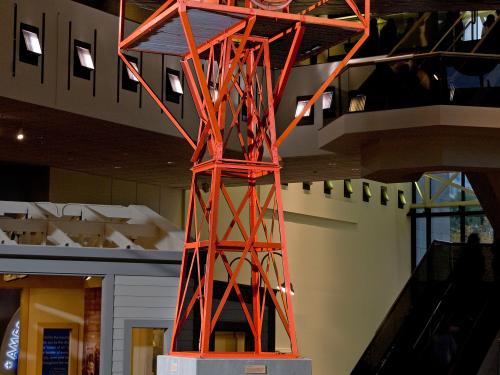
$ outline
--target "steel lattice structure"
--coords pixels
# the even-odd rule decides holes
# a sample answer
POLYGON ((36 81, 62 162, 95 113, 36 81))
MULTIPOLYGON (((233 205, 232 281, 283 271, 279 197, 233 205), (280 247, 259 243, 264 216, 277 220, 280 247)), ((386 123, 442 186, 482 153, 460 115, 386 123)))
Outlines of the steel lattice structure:
POLYGON ((312 16, 329 0, 322 0, 293 14, 287 5, 283 9, 268 10, 275 5, 269 0, 265 9, 259 9, 249 0, 240 3, 230 0, 220 3, 185 0, 168 0, 130 35, 124 37, 125 0, 121 0, 118 55, 148 92, 193 149, 193 171, 186 225, 186 233, 171 350, 173 355, 204 357, 298 357, 286 244, 281 190, 279 147, 305 114, 345 66, 369 35, 369 0, 364 0, 364 11, 360 11, 354 0, 346 0, 346 4, 355 16, 356 20, 341 20, 312 16), (126 50, 178 56, 200 120, 197 136, 194 140, 122 52, 126 50), (334 45, 340 41, 360 33, 361 37, 323 83, 302 110, 281 133, 277 134, 275 114, 295 62, 334 45), (253 351, 241 353, 213 352, 210 341, 231 292, 236 294, 253 339, 253 351), (290 341, 290 353, 284 354, 263 351, 261 342, 265 307, 271 303, 290 341), (196 313, 200 322, 199 347, 192 351, 181 351, 179 340, 183 326, 196 313), (217 264, 221 264, 228 276, 227 287, 219 303, 215 305, 213 295, 214 274, 217 264), (252 303, 248 305, 243 297, 238 279, 245 262, 251 262, 252 303), (236 181, 240 185, 246 185, 247 189, 242 199, 235 201, 228 192, 227 185, 236 181), (272 182, 270 188, 261 197, 257 188, 258 180, 265 176, 272 182), (221 213, 223 206, 231 215, 230 223, 221 223, 221 213), (237 261, 229 262, 229 256, 236 256, 237 261))

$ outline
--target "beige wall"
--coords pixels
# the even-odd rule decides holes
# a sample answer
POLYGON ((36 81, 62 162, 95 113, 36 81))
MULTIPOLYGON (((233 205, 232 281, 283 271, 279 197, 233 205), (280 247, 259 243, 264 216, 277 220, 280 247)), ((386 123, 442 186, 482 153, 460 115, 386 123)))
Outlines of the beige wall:
MULTIPOLYGON (((343 198, 343 181, 335 181, 332 197, 324 194, 322 181, 313 183, 311 191, 307 192, 302 189, 302 184, 291 184, 283 190, 287 242, 291 276, 295 292, 293 297, 300 355, 313 359, 313 375, 342 375, 349 374, 370 340, 410 274, 411 225, 407 216, 408 209, 397 209, 397 189, 404 190, 409 202, 411 192, 410 184, 388 185, 390 200, 386 207, 380 204, 380 184, 369 180, 373 196, 370 202, 362 202, 362 180, 353 180, 354 193, 350 199, 343 198)), ((286 352, 290 347, 283 329, 277 329, 277 350, 286 352)), ((249 277, 248 267, 244 265, 238 282, 248 283, 249 277)), ((225 271, 220 264, 217 268, 217 279, 228 280, 225 271)), ((241 198, 246 188, 232 188, 232 196, 241 198)), ((268 187, 260 187, 261 203, 265 200, 268 187)), ((279 328, 279 318, 275 317, 279 328)))
MULTIPOLYGON (((303 193, 301 184, 291 184, 283 193, 283 202, 285 209, 286 230, 291 276, 295 291, 294 303, 299 349, 302 355, 313 359, 313 375, 340 375, 349 374, 370 340, 410 274, 410 262, 411 228, 406 209, 397 209, 397 189, 404 189, 409 199, 410 185, 389 185, 390 200, 387 206, 380 205, 380 184, 369 181, 373 196, 370 202, 362 202, 362 180, 353 181, 354 193, 351 199, 343 198, 343 181, 335 182, 332 199, 324 196, 322 182, 313 183, 311 193, 303 193)), ((281 344, 278 336, 277 348, 281 344)))
POLYGON ((84 173, 52 168, 50 174, 49 201, 57 203, 82 203, 128 205, 133 204, 145 205, 159 213, 178 227, 183 227, 183 191, 154 185, 115 179, 109 177, 97 176, 84 173))
MULTIPOLYGON (((290 263, 291 278, 295 291, 294 304, 300 353, 313 360, 314 375, 344 375, 350 372, 410 274, 410 260, 411 228, 406 209, 397 209, 397 189, 403 189, 410 200, 410 184, 400 184, 388 185, 390 200, 387 206, 380 205, 380 184, 369 180, 373 195, 370 202, 362 202, 362 180, 353 180, 354 193, 350 199, 343 198, 343 181, 335 181, 332 197, 323 194, 323 182, 314 182, 310 192, 305 192, 300 184, 291 184, 283 190, 287 240, 290 263)), ((111 204, 145 204, 156 210, 179 226, 183 226, 183 191, 57 169, 51 169, 50 200, 57 202, 77 202, 111 204)), ((283 333, 277 330, 277 349, 287 351, 287 345, 283 333)), ((236 205, 244 195, 245 188, 230 188, 236 205)), ((227 206, 222 206, 221 223, 229 223, 229 211, 227 206)), ((249 280, 248 267, 244 266, 239 282, 249 280)), ((217 273, 219 279, 227 280, 226 272, 219 266, 217 273)), ((268 186, 259 187, 262 202, 268 186)), ((241 220, 248 220, 248 212, 241 214, 241 220)), ((232 239, 239 239, 236 227, 232 239)))

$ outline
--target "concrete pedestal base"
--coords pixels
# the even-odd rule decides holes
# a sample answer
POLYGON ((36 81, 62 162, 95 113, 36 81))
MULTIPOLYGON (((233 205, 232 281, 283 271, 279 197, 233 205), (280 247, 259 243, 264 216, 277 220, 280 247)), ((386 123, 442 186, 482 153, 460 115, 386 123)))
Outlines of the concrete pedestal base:
POLYGON ((312 371, 311 360, 302 358, 296 359, 217 359, 189 358, 163 355, 157 357, 157 375, 238 375, 257 374, 280 375, 311 375, 312 371))

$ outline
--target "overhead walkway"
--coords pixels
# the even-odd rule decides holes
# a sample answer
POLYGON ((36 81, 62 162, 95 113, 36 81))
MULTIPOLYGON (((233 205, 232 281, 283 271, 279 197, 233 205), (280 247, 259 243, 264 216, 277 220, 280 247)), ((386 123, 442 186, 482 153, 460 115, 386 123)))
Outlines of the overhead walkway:
POLYGON ((359 157, 361 161, 361 175, 366 178, 388 182, 412 181, 424 172, 436 170, 458 170, 470 172, 488 169, 496 170, 500 164, 497 153, 500 136, 500 127, 497 120, 500 116, 500 55, 436 52, 431 53, 382 58, 355 66, 351 65, 345 73, 347 85, 340 94, 340 116, 319 130, 319 143, 321 148, 338 154, 359 157))
POLYGON ((484 257, 484 270, 481 266, 479 258, 472 256, 466 245, 434 242, 397 299, 351 374, 357 375, 368 374, 466 374, 471 375, 477 373, 500 328, 498 284, 495 280, 495 266, 498 262, 494 257, 490 247, 470 248, 469 250, 480 250, 484 257))

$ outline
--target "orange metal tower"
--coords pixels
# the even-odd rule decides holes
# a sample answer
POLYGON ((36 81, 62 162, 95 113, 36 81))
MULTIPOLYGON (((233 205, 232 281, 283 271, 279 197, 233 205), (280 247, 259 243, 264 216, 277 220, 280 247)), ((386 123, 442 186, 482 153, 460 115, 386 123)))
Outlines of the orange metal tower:
MULTIPOLYGON (((369 0, 363 0, 364 10, 360 11, 354 0, 345 0, 346 9, 354 15, 349 21, 315 16, 330 2, 325 0, 303 7, 277 0, 227 0, 223 1, 168 0, 131 34, 124 36, 125 0, 121 0, 118 55, 156 102, 192 148, 193 171, 186 226, 186 233, 172 341, 171 355, 204 358, 295 358, 299 355, 295 330, 281 194, 279 147, 305 114, 331 83, 369 35, 369 0), (199 127, 196 137, 189 134, 124 54, 125 49, 155 54, 178 56, 199 117, 199 127), (297 61, 318 53, 356 34, 361 37, 293 120, 278 134, 275 116, 292 68, 297 61), (236 294, 253 339, 253 351, 242 353, 216 352, 210 349, 210 341, 231 293, 236 294), (273 304, 280 323, 290 342, 290 354, 276 354, 262 349, 263 316, 266 304, 273 304), (199 347, 187 352, 180 349, 179 338, 186 323, 195 313, 200 322, 199 347), (221 299, 216 305, 213 294, 214 275, 218 263, 227 274, 229 281, 221 299), (251 263, 250 282, 253 300, 248 304, 242 294, 238 280, 245 262, 251 263), (236 201, 229 193, 227 185, 246 185, 246 193, 236 201), (231 219, 223 224, 220 213, 223 207, 231 214, 231 219), (257 187, 259 178, 271 186, 260 191, 257 187)), ((147 2, 151 0, 134 0, 135 3, 147 2)))

